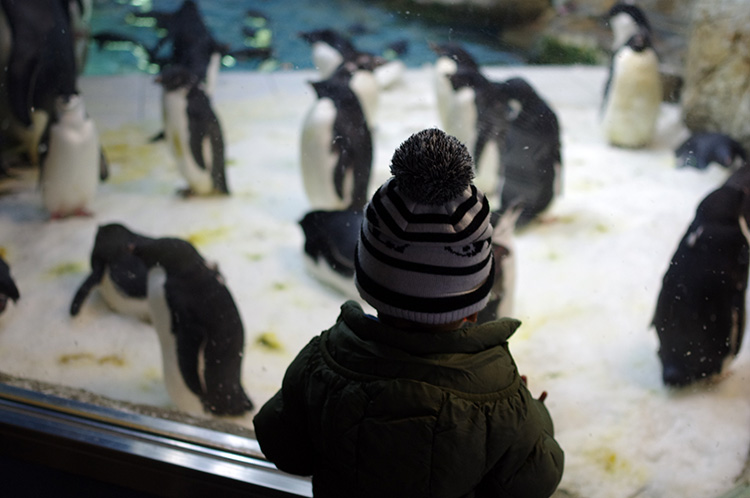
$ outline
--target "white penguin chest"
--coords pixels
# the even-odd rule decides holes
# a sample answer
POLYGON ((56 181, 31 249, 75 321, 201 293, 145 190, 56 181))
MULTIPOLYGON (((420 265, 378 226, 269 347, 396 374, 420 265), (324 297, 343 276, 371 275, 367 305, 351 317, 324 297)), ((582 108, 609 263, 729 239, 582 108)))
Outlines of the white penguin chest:
POLYGON ((141 299, 127 296, 117 287, 110 276, 109 270, 105 272, 98 290, 110 308, 116 312, 132 316, 145 321, 150 321, 150 314, 148 301, 145 297, 141 299))
POLYGON ((53 124, 50 128, 48 152, 43 167, 41 177, 41 186, 44 205, 49 212, 60 215, 67 215, 79 210, 84 210, 94 198, 99 179, 99 166, 100 156, 98 136, 93 122, 90 118, 82 121, 63 121, 53 124))
POLYGON ((303 185, 310 204, 313 209, 344 209, 347 205, 347 199, 340 199, 336 193, 333 180, 333 175, 338 159, 338 154, 332 149, 333 139, 333 127, 337 112, 335 105, 330 98, 322 98, 317 100, 306 116, 301 136, 300 161, 302 172, 303 185))
POLYGON ((179 361, 177 349, 177 338, 172 329, 172 318, 164 287, 167 280, 167 275, 163 268, 156 266, 151 269, 148 274, 147 296, 152 322, 156 330, 159 339, 162 355, 163 378, 168 394, 176 406, 185 411, 196 414, 203 414, 202 404, 197 396, 189 389, 182 376, 179 366, 179 361))
POLYGON ((205 169, 200 167, 193 155, 191 148, 191 140, 204 140, 199 137, 191 137, 190 133, 189 120, 187 109, 187 90, 179 89, 175 91, 165 92, 163 99, 164 111, 165 135, 167 142, 175 157, 178 169, 182 176, 186 179, 192 190, 199 194, 207 194, 214 190, 210 171, 211 167, 211 155, 207 153, 208 143, 202 143, 200 150, 204 158, 205 169))
POLYGON ((663 90, 658 67, 658 60, 652 49, 639 54, 627 48, 620 51, 616 56, 603 119, 603 125, 606 138, 614 145, 629 147, 640 147, 649 143, 653 137, 660 108, 663 90))

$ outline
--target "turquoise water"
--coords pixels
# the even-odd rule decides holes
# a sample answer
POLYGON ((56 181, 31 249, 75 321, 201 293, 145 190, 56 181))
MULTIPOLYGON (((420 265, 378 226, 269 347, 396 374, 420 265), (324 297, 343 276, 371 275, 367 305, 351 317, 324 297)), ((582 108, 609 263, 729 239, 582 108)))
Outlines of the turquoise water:
MULTIPOLYGON (((523 64, 522 57, 497 47, 497 32, 490 30, 477 30, 465 27, 450 27, 429 22, 418 15, 404 11, 387 11, 376 3, 360 1, 326 0, 311 1, 299 0, 197 0, 207 26, 217 40, 229 44, 232 49, 239 49, 258 44, 270 43, 273 53, 272 58, 263 62, 256 60, 241 61, 225 58, 225 69, 255 70, 297 69, 312 68, 309 46, 298 37, 298 32, 329 27, 348 33, 356 26, 352 41, 359 50, 383 54, 391 43, 403 40, 408 43, 408 50, 401 58, 407 66, 414 67, 433 62, 436 56, 429 49, 428 42, 442 43, 450 40, 461 42, 481 64, 504 65, 523 64), (245 15, 249 11, 260 11, 267 20, 264 25, 262 19, 245 15), (244 33, 250 29, 255 30, 255 38, 250 38, 244 33)), ((95 0, 92 22, 92 33, 108 31, 132 37, 152 48, 158 39, 157 31, 144 20, 138 20, 130 13, 149 11, 153 9, 170 12, 179 8, 183 0, 95 0)), ((148 66, 145 56, 129 44, 123 44, 114 49, 99 50, 92 41, 85 72, 92 75, 125 73, 156 70, 148 66)))

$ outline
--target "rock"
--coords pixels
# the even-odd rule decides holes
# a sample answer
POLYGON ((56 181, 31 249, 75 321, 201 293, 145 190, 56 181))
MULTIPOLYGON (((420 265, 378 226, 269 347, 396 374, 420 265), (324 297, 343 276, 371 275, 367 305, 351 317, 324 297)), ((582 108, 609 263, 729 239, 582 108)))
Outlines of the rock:
POLYGON ((741 143, 746 149, 750 151, 750 61, 750 0, 696 0, 693 15, 691 34, 689 38, 682 99, 683 117, 686 126, 693 132, 708 131, 725 133, 741 143))

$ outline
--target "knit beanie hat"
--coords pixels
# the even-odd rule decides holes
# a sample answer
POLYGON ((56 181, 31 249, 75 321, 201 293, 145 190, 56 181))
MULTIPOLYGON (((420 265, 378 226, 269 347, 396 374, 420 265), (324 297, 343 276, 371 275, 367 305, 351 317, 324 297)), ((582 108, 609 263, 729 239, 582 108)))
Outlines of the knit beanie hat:
POLYGON ((484 194, 471 183, 474 175, 471 156, 465 146, 455 138, 437 129, 427 129, 412 135, 395 151, 391 165, 392 177, 379 188, 367 205, 355 256, 355 282, 361 297, 380 313, 424 324, 443 324, 462 319, 486 307, 493 279, 494 265, 491 248, 490 208, 484 194))

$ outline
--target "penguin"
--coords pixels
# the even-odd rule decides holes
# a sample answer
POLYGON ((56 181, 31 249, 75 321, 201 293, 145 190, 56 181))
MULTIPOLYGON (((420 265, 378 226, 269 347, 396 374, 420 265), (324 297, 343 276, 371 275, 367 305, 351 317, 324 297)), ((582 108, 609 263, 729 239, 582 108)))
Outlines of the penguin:
POLYGON ((662 365, 662 380, 666 386, 685 386, 699 380, 721 374, 740 349, 745 325, 745 298, 748 275, 748 255, 747 224, 741 213, 747 187, 741 189, 731 184, 726 184, 707 195, 697 207, 695 217, 681 240, 664 276, 651 325, 655 328, 660 343, 658 355, 662 365))
POLYGON ((630 38, 627 43, 616 52, 612 59, 608 79, 604 91, 602 124, 603 134, 608 143, 614 146, 628 148, 641 148, 649 145, 653 138, 663 95, 663 89, 659 69, 659 62, 648 35, 643 33, 638 33, 630 38))
MULTIPOLYGON (((430 44, 430 48, 438 56, 434 65, 434 85, 438 115, 443 130, 447 133, 454 136, 467 146, 472 153, 476 139, 476 129, 477 115, 476 100, 473 86, 462 86, 456 89, 452 83, 450 77, 458 72, 477 73, 481 70, 473 57, 461 44, 452 43, 430 44)), ((492 190, 481 189, 487 192, 492 192, 492 190)))
POLYGON ((385 60, 372 54, 360 51, 355 48, 351 40, 338 31, 331 29, 324 29, 299 33, 300 37, 311 46, 313 63, 318 70, 320 80, 331 78, 341 65, 347 63, 350 67, 354 67, 349 85, 357 96, 362 107, 368 122, 372 126, 376 121, 376 116, 380 95, 381 86, 376 75, 377 69, 385 64, 385 60))
POLYGON ((164 380, 170 397, 178 408, 193 414, 208 413, 219 416, 241 416, 255 407, 244 390, 241 381, 244 340, 244 331, 240 315, 230 292, 216 266, 207 262, 189 242, 175 238, 159 238, 154 240, 141 240, 132 246, 133 254, 142 260, 148 269, 147 286, 147 298, 151 315, 161 346, 164 380))
POLYGON ((169 66, 156 78, 163 88, 162 100, 166 140, 175 157, 179 172, 187 181, 188 187, 180 192, 185 196, 193 195, 230 194, 225 173, 225 154, 223 134, 218 118, 212 107, 210 99, 203 89, 194 73, 182 66, 169 66))
POLYGON ((90 37, 90 31, 91 19, 93 11, 93 0, 59 0, 62 2, 70 28, 73 34, 74 46, 74 53, 75 57, 77 74, 82 74, 85 68, 88 52, 88 45, 90 37))
POLYGON ((747 155, 743 146, 727 135, 722 133, 699 132, 692 135, 675 150, 675 154, 677 167, 693 167, 703 171, 713 162, 731 170, 736 170, 747 161, 747 155))
POLYGON ((0 105, 1 119, 7 122, 7 133, 24 148, 31 164, 35 166, 40 164, 40 143, 55 110, 57 97, 77 94, 77 69, 72 32, 65 7, 66 3, 59 0, 32 0, 22 1, 1 0, 0 4, 11 36, 4 35, 4 50, 8 51, 6 68, 2 75, 5 81, 0 81, 0 87, 4 87, 5 101, 0 105))
POLYGON ((509 108, 508 128, 500 154, 503 172, 503 178, 499 188, 500 208, 501 213, 513 206, 521 204, 521 212, 517 219, 517 228, 523 227, 542 213, 562 191, 562 162, 560 128, 556 114, 527 81, 519 77, 508 79, 500 84, 507 99, 509 108))
POLYGON ((652 31, 650 23, 644 11, 635 4, 627 2, 618 2, 613 5, 605 16, 605 21, 612 31, 611 53, 615 53, 621 47, 634 35, 640 33, 644 33, 650 36, 652 35, 652 31))
POLYGON ((498 211, 491 212, 490 221, 493 227, 491 242, 495 266, 495 271, 488 305, 478 313, 477 323, 480 324, 506 317, 512 316, 514 307, 516 268, 514 236, 514 231, 517 220, 522 211, 522 206, 518 205, 506 210, 503 214, 498 211))
POLYGON ((503 85, 489 80, 479 71, 469 69, 456 72, 449 77, 454 89, 459 90, 465 88, 473 89, 474 105, 476 118, 473 124, 475 141, 466 144, 473 156, 476 172, 474 183, 481 190, 491 196, 500 188, 500 180, 503 175, 501 155, 509 125, 508 118, 511 114, 508 96, 503 85))
POLYGON ((98 183, 106 173, 107 169, 95 124, 86 112, 83 99, 80 95, 75 94, 68 96, 61 96, 57 98, 56 112, 45 138, 46 150, 41 159, 40 182, 43 204, 53 220, 72 215, 86 216, 90 215, 88 209, 95 196, 98 183))
POLYGON ((343 210, 333 211, 316 210, 308 212, 299 222, 305 236, 304 253, 304 259, 308 272, 318 280, 328 285, 349 298, 358 299, 359 294, 354 284, 354 254, 361 227, 363 216, 362 211, 343 210))
POLYGON ((0 255, 0 315, 6 310, 9 299, 16 303, 20 298, 20 294, 15 282, 11 275, 10 268, 6 261, 0 255))
POLYGON ((74 317, 78 314, 83 303, 93 288, 97 286, 104 300, 113 311, 132 316, 144 321, 150 321, 150 314, 147 298, 147 282, 148 270, 142 260, 133 254, 131 246, 151 241, 154 239, 133 232, 121 224, 113 223, 98 227, 90 259, 91 272, 77 290, 70 307, 70 315, 74 317))
POLYGON ((367 201, 373 154, 372 136, 364 113, 357 97, 349 86, 351 75, 350 65, 345 63, 329 79, 310 83, 318 98, 305 117, 301 134, 300 161, 304 188, 311 207, 315 210, 336 210, 341 209, 362 210, 367 201))

